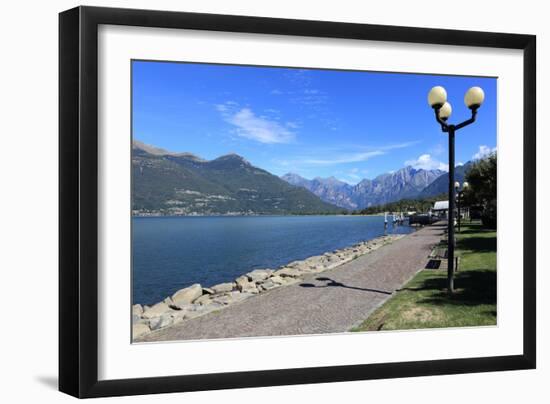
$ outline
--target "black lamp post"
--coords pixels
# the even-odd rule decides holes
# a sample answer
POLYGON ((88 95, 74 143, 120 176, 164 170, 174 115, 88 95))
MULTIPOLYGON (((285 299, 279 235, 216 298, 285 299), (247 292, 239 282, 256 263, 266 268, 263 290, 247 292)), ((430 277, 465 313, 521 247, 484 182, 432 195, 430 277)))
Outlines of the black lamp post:
POLYGON ((434 109, 436 121, 440 124, 443 132, 448 133, 449 143, 449 171, 448 204, 448 293, 454 293, 454 249, 455 245, 454 228, 455 197, 455 180, 454 176, 455 162, 455 132, 460 129, 474 122, 476 118, 477 111, 484 99, 484 93, 482 89, 478 87, 472 87, 466 93, 464 99, 465 104, 471 111, 471 118, 456 125, 446 123, 452 112, 452 107, 447 101, 447 94, 445 89, 439 85, 431 89, 428 95, 428 101, 431 107, 434 109))
POLYGON ((468 182, 464 182, 461 189, 461 187, 459 181, 455 182, 455 189, 457 197, 456 196, 457 202, 457 208, 458 216, 457 214, 458 224, 458 231, 460 234, 461 230, 461 204, 463 200, 464 191, 469 187, 469 186, 468 182))

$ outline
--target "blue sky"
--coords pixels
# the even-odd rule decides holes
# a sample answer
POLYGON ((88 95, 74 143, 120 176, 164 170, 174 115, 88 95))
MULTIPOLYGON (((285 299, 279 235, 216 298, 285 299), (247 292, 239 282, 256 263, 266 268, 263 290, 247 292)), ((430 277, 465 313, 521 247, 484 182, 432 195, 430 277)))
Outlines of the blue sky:
POLYGON ((456 162, 465 162, 496 148, 496 101, 497 79, 489 78, 343 71, 140 61, 133 61, 133 138, 145 143, 177 152, 190 152, 208 160, 229 153, 237 153, 255 165, 277 175, 293 172, 308 178, 333 176, 351 184, 410 165, 419 168, 447 168, 447 137, 440 129, 427 102, 427 93, 435 84, 446 87, 453 112, 449 122, 456 123, 470 117, 463 101, 464 94, 470 86, 481 86, 485 92, 485 101, 480 109, 476 123, 457 132, 456 143, 456 162))

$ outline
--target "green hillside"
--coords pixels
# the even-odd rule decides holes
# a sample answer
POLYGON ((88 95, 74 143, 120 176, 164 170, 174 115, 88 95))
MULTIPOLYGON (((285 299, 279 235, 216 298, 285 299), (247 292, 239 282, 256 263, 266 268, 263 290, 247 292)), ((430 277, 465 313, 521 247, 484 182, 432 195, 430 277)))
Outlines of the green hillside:
POLYGON ((322 201, 312 193, 300 187, 293 186, 266 171, 253 166, 240 156, 233 154, 226 155, 210 161, 206 161, 190 154, 158 153, 147 150, 138 143, 134 143, 132 161, 132 207, 134 215, 186 215, 247 214, 312 214, 339 213, 342 209, 322 201))

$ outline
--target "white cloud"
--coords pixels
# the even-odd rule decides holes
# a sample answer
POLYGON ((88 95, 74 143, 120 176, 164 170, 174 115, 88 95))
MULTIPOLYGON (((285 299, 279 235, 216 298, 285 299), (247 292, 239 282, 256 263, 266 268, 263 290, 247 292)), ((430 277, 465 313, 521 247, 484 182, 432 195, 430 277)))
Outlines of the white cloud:
MULTIPOLYGON (((385 155, 389 154, 391 150, 404 148, 418 143, 418 141, 407 142, 382 145, 375 147, 353 144, 325 147, 308 148, 307 154, 296 155, 286 159, 273 162, 283 168, 293 167, 294 171, 302 170, 306 168, 311 169, 312 167, 327 166, 333 166, 345 164, 365 162, 377 156, 385 155)), ((368 169, 355 167, 345 172, 340 172, 340 176, 348 176, 348 174, 365 175, 369 173, 368 169)))
POLYGON ((416 169, 421 169, 430 170, 437 169, 445 171, 448 171, 448 164, 446 164, 433 158, 430 154, 423 154, 417 158, 419 159, 413 160, 409 160, 405 162, 405 166, 411 166, 416 169))
POLYGON ((317 93, 304 93, 304 95, 297 96, 290 99, 291 102, 302 105, 312 107, 320 106, 327 103, 328 99, 328 96, 317 93))
POLYGON ((497 147, 491 148, 485 145, 480 145, 479 148, 478 152, 473 155, 472 157, 475 161, 476 160, 482 159, 493 153, 497 151, 497 147))
POLYGON ((331 165, 338 164, 359 162, 366 161, 373 157, 385 154, 385 152, 380 150, 371 151, 362 153, 353 153, 345 155, 340 155, 336 157, 332 158, 322 159, 307 159, 302 162, 307 164, 318 165, 331 165))
POLYGON ((405 148, 406 148, 417 144, 421 142, 417 140, 418 141, 411 141, 400 143, 395 144, 391 144, 384 146, 378 148, 378 149, 383 150, 389 150, 405 148))
POLYGON ((286 126, 290 128, 295 129, 299 128, 299 125, 297 123, 290 121, 288 122, 286 122, 286 126))
POLYGON ((435 145, 430 151, 431 154, 437 156, 439 156, 443 154, 447 149, 443 144, 439 143, 440 144, 435 145))
POLYGON ((227 107, 217 109, 223 114, 225 120, 233 125, 237 128, 237 135, 243 137, 263 143, 269 144, 282 143, 291 143, 295 138, 295 134, 275 121, 267 118, 258 116, 249 108, 243 108, 235 112, 230 113, 227 107))
POLYGON ((222 113, 224 113, 228 111, 229 109, 227 105, 223 104, 216 104, 215 106, 216 110, 222 113))
POLYGON ((346 175, 348 178, 349 179, 345 182, 351 183, 349 182, 354 182, 356 183, 360 181, 362 179, 360 174, 361 170, 358 168, 353 168, 349 170, 346 175))

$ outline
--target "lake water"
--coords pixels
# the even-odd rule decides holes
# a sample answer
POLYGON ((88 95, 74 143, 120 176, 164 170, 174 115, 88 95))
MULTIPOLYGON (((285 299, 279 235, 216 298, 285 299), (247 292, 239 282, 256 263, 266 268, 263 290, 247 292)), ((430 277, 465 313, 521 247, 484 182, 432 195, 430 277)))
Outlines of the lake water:
MULTIPOLYGON (((207 286, 230 281, 245 273, 257 268, 275 268, 295 260, 303 259, 384 235, 383 217, 379 216, 250 216, 242 217, 133 217, 133 303, 150 304, 158 302, 182 288, 197 283, 207 286)), ((389 226, 386 233, 409 233, 414 230, 407 226, 389 226)))

